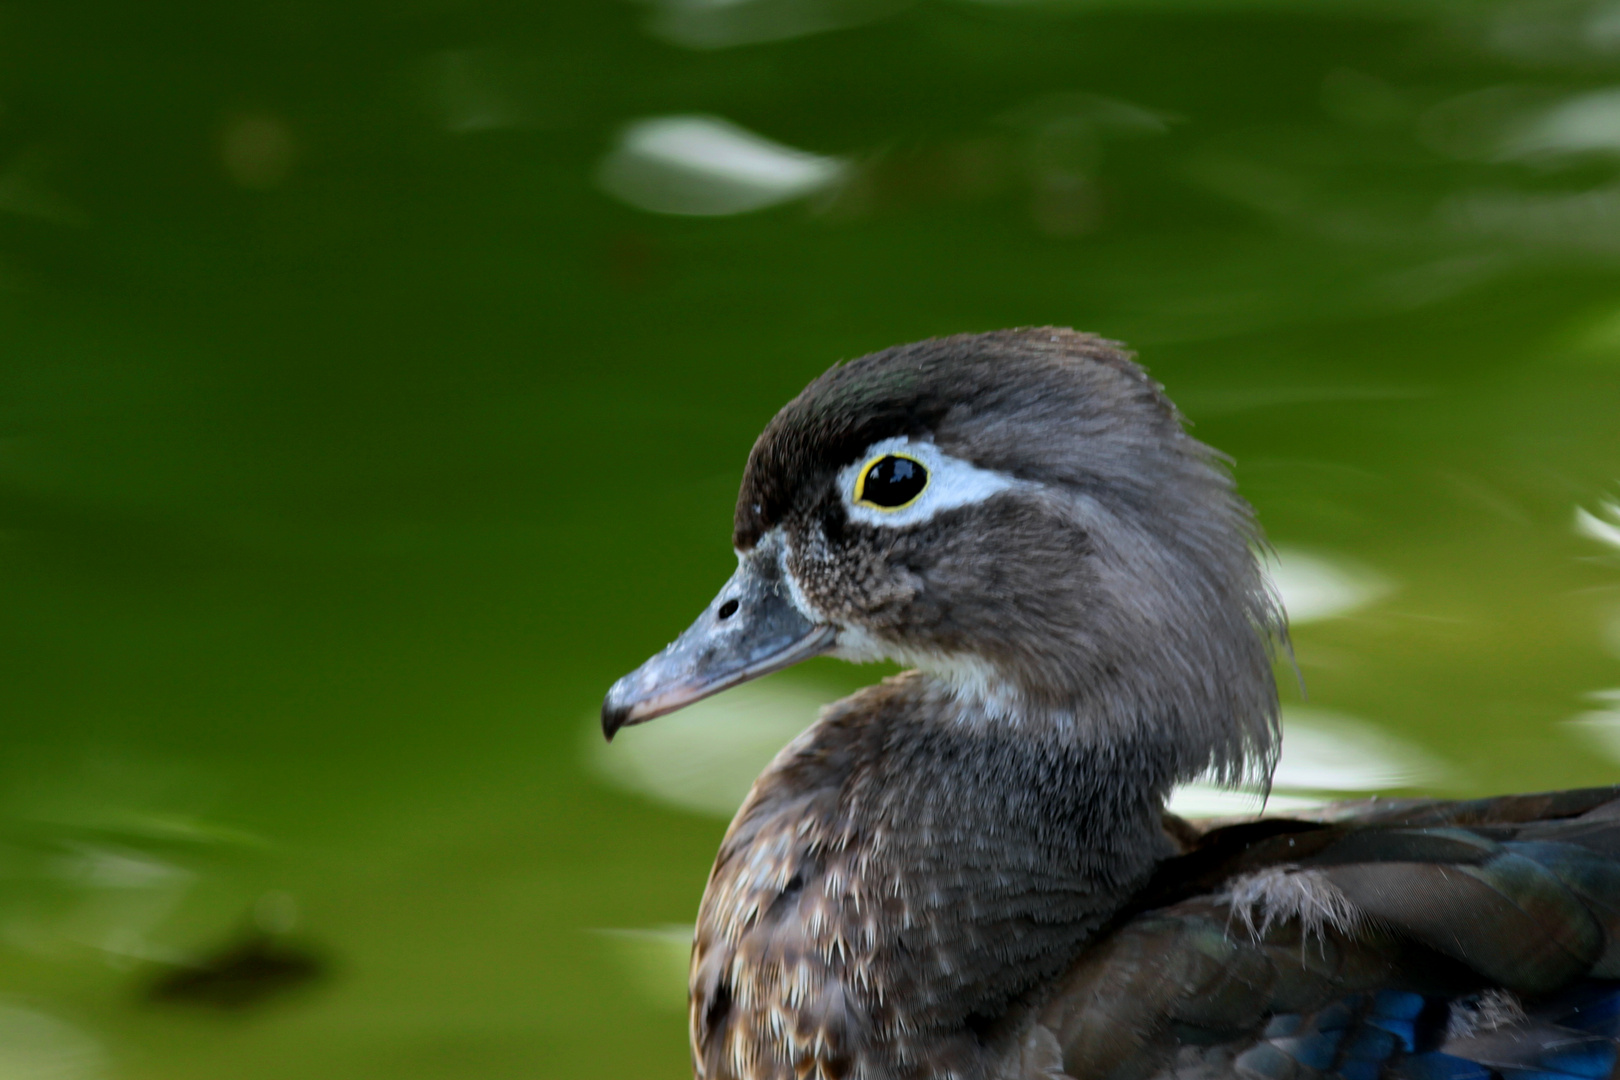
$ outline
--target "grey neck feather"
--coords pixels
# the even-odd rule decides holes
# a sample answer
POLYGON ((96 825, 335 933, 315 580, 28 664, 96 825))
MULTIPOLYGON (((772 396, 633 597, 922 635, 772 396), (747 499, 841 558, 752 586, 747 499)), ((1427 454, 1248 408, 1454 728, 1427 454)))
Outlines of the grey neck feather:
MULTIPOLYGON (((1058 977, 1171 850, 1160 825, 1163 803, 1181 768, 1173 753, 1143 730, 1122 734, 1073 723, 1008 725, 1004 719, 987 720, 967 702, 958 702, 955 713, 939 710, 940 685, 921 680, 910 708, 877 720, 882 746, 870 763, 883 777, 871 814, 889 834, 884 860, 911 878, 914 894, 937 899, 922 926, 899 935, 911 979, 928 988, 916 998, 932 1005, 907 1018, 905 1027, 935 1031, 933 1045, 917 1056, 921 1076, 989 1074, 1005 1043, 1016 1034, 1007 1021, 1058 977)), ((904 1075, 909 1062, 897 1059, 872 1075, 904 1075)), ((885 1033, 877 1042, 889 1046, 894 1033, 885 1033)))
POLYGON ((770 985, 729 986, 730 956, 752 955, 760 973, 792 966, 795 956, 817 955, 830 982, 871 990, 844 1015, 827 1018, 826 995, 811 995, 814 1022, 849 1050, 858 1077, 992 1077, 1021 1002, 1035 1000, 1170 852, 1159 822, 1163 800, 1180 771, 1174 756, 1144 728, 1140 736, 1022 729, 986 719, 931 676, 912 672, 834 704, 760 779, 724 843, 704 906, 694 969, 694 1031, 710 1059, 704 1077, 733 1076, 725 1063, 731 1025, 762 1033, 769 1008, 750 1014, 740 1004, 770 998, 770 985), (782 864, 761 859, 791 832, 782 864), (857 943, 848 957, 833 941, 857 943), (747 910, 770 913, 751 924, 747 910))
MULTIPOLYGON (((994 842, 1002 869, 1015 872, 1040 870, 1086 886, 1089 894, 1101 898, 1128 886, 1164 852, 1159 824, 1164 801, 1184 770, 1178 754, 1145 728, 1124 732, 1089 724, 1074 713, 985 714, 979 702, 926 675, 896 682, 910 692, 886 703, 883 712, 863 714, 864 694, 828 712, 829 725, 848 715, 872 729, 867 734, 881 797, 867 811, 895 835, 911 835, 920 849, 961 841, 975 849, 978 838, 994 842)), ((947 867, 962 849, 945 845, 927 865, 947 867)))

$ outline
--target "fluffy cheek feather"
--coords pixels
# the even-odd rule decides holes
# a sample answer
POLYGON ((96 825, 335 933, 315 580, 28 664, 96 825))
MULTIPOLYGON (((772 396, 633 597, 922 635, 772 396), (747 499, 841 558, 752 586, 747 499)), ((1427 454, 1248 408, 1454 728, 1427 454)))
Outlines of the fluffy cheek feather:
POLYGON ((1038 703, 1067 699, 1076 677, 1095 674, 1075 653, 1076 640, 1085 638, 1084 620, 1098 615, 1086 561, 1090 551, 1087 537, 1040 501, 1020 501, 1011 496, 951 513, 911 530, 875 530, 814 517, 790 529, 784 567, 804 607, 841 626, 836 656, 858 662, 888 659, 934 673, 975 698, 993 696, 1038 703))
POLYGON ((808 522, 791 531, 784 566, 804 601, 823 617, 844 627, 893 634, 900 629, 898 616, 915 600, 922 582, 893 559, 893 544, 833 542, 821 522, 808 522))

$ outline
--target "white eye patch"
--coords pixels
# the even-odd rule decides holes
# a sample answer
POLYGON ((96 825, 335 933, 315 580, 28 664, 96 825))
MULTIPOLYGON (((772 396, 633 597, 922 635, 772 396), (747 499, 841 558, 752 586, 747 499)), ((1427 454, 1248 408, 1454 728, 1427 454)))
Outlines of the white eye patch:
POLYGON ((895 528, 906 527, 925 522, 941 511, 978 503, 998 493, 1021 485, 1019 481, 1002 473, 983 469, 941 452, 933 443, 898 436, 871 444, 856 462, 838 472, 837 483, 849 518, 865 524, 895 528))

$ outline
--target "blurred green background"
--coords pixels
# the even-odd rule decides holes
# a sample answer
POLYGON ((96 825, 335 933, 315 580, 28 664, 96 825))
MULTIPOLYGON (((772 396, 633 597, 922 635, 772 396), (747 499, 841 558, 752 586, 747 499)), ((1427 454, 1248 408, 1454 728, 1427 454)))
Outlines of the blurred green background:
POLYGON ((1282 552, 1300 667, 1317 717, 1427 764, 1353 782, 1305 778, 1297 787, 1479 793, 1620 780, 1620 229, 1620 2, 675 0, 150 3, 0 2, 0 1079, 611 1077, 687 1076, 680 952, 736 787, 815 705, 880 674, 819 661, 710 712, 637 730, 599 751, 593 717, 605 687, 683 628, 730 571, 729 506, 750 442, 777 407, 832 361, 927 335, 1037 323, 1068 324, 1129 342, 1235 472, 1282 552))

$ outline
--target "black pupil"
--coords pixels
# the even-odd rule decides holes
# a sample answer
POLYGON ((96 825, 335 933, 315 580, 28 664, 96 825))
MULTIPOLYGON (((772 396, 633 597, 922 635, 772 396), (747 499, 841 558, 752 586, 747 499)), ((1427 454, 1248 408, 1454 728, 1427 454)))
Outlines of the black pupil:
POLYGON ((897 507, 905 505, 918 496, 927 484, 927 471, 919 464, 909 459, 888 455, 875 462, 866 473, 862 489, 862 500, 881 507, 897 507))

